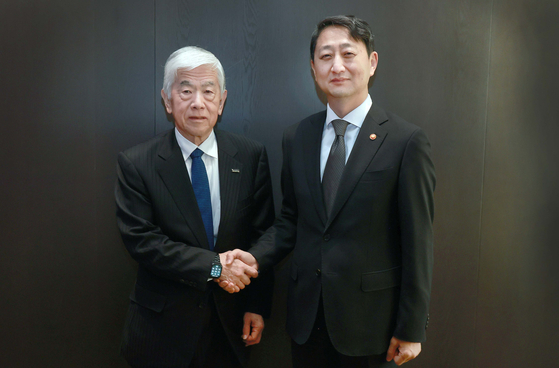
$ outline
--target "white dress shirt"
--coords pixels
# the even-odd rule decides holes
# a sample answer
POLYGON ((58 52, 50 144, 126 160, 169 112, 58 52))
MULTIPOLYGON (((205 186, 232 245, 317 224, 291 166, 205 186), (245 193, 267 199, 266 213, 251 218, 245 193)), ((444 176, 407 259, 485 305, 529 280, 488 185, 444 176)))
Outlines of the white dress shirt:
POLYGON ((188 172, 189 178, 191 178, 191 172, 192 160, 189 155, 198 147, 204 153, 201 157, 205 166, 208 178, 211 199, 214 236, 214 244, 216 244, 220 220, 221 207, 220 194, 218 158, 218 150, 217 141, 213 130, 207 139, 198 146, 193 143, 181 135, 179 131, 175 127, 175 133, 177 141, 182 153, 188 172))
POLYGON ((328 103, 327 108, 327 113, 322 136, 320 160, 320 174, 322 179, 325 167, 330 153, 331 147, 336 137, 332 121, 338 119, 343 119, 349 123, 344 137, 346 151, 346 155, 345 159, 346 163, 356 140, 363 122, 373 103, 369 94, 365 101, 355 109, 348 113, 345 117, 341 118, 335 114, 328 103))

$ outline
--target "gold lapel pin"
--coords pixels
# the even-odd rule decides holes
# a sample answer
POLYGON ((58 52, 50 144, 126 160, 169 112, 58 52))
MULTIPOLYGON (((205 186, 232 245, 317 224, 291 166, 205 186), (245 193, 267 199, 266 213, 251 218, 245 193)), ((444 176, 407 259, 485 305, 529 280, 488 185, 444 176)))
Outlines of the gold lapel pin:
POLYGON ((374 140, 378 137, 377 136, 376 134, 372 134, 369 136, 370 140, 374 140))

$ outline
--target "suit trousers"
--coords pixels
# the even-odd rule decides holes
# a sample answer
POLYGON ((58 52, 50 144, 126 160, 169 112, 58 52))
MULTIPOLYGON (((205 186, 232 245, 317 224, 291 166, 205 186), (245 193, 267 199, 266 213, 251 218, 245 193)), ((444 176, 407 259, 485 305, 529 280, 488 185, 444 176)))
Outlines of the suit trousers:
POLYGON ((321 295, 317 314, 313 329, 309 338, 304 344, 300 345, 292 340, 292 360, 294 368, 312 368, 316 367, 331 368, 380 368, 397 367, 393 361, 389 362, 386 361, 386 354, 367 356, 349 356, 339 353, 332 344, 326 327, 323 304, 321 295))
POLYGON ((195 354, 191 361, 189 368, 211 368, 215 367, 234 368, 240 368, 242 367, 226 335, 218 315, 212 295, 209 295, 208 302, 211 311, 207 316, 202 334, 198 342, 195 354))
MULTIPOLYGON (((195 353, 187 368, 242 368, 242 366, 233 350, 220 321, 211 292, 205 297, 208 297, 208 305, 210 312, 206 314, 205 318, 203 331, 198 341, 195 353)), ((132 368, 143 368, 144 366, 133 365, 132 368)), ((152 364, 148 367, 154 367, 152 364)))

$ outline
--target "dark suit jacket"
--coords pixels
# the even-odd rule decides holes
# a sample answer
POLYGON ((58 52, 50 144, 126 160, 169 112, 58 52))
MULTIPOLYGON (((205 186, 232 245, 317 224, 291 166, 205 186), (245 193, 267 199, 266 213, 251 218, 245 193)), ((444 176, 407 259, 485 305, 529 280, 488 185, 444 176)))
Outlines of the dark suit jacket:
POLYGON ((207 298, 213 297, 224 329, 241 362, 246 363, 246 349, 241 339, 244 313, 248 311, 266 316, 270 312, 271 296, 270 274, 262 274, 242 292, 233 295, 221 290, 215 282, 207 282, 213 258, 218 253, 237 248, 248 249, 272 223, 274 215, 270 175, 266 151, 263 145, 243 137, 215 129, 218 148, 221 206, 221 217, 215 251, 210 251, 201 217, 182 154, 172 130, 119 154, 118 159, 118 178, 116 186, 117 222, 126 248, 139 265, 136 285, 130 297, 131 301, 125 326, 122 353, 133 366, 166 367, 187 367, 194 353, 197 341, 202 331, 202 322, 210 311, 207 298))
POLYGON ((326 324, 334 347, 341 353, 352 356, 364 356, 386 352, 392 336, 408 341, 423 342, 428 317, 433 256, 433 194, 435 183, 434 167, 430 158, 430 145, 424 131, 373 104, 363 124, 345 168, 330 219, 325 213, 319 167, 321 139, 326 113, 322 112, 311 116, 286 130, 283 142, 282 190, 284 195, 281 213, 274 226, 250 252, 256 257, 262 270, 270 267, 293 250, 288 293, 288 307, 287 328, 289 334, 300 345, 310 336, 322 292, 326 324))

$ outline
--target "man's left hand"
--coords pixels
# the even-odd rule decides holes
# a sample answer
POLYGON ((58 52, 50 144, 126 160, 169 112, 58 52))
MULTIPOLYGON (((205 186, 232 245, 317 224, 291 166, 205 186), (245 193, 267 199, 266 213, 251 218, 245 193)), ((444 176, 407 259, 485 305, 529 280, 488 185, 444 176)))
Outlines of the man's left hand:
POLYGON ((262 316, 258 314, 246 312, 244 316, 244 320, 243 333, 242 339, 244 340, 246 346, 257 344, 260 342, 262 334, 264 327, 264 321, 262 316))
POLYGON ((391 361, 393 358, 395 363, 399 366, 417 357, 421 351, 421 343, 413 342, 408 342, 400 340, 394 337, 392 337, 386 358, 387 361, 391 361))

